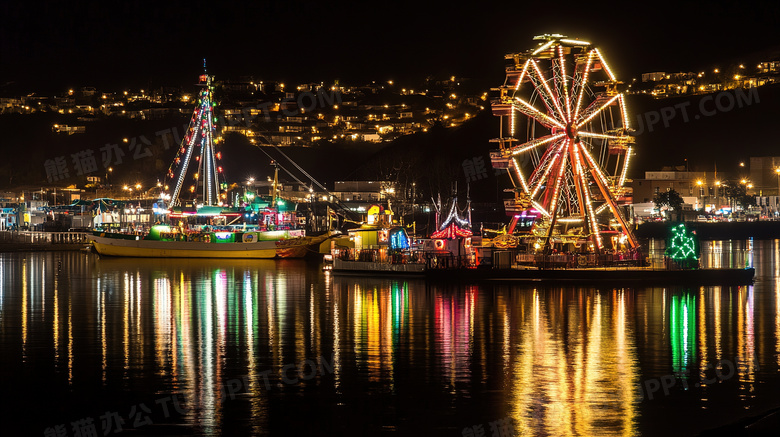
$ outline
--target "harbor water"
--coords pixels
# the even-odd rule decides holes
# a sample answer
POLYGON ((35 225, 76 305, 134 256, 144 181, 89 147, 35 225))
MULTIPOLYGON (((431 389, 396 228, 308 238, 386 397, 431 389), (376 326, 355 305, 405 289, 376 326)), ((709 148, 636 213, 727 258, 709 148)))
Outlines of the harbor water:
POLYGON ((316 263, 299 260, 110 259, 78 251, 0 253, 0 391, 3 395, 2 435, 410 435, 414 436, 543 435, 692 435, 749 421, 758 429, 766 424, 761 418, 780 407, 780 240, 707 242, 702 245, 702 264, 713 267, 754 265, 757 271, 753 286, 635 287, 520 283, 442 284, 421 279, 335 276, 316 263))

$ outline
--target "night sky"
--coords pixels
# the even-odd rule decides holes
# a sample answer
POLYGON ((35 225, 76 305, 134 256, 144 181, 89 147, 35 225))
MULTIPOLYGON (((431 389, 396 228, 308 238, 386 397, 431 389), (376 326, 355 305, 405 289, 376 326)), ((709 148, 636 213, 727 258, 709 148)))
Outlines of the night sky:
POLYGON ((503 54, 527 49, 535 44, 530 38, 541 33, 559 33, 588 40, 601 47, 619 77, 627 79, 648 71, 699 71, 727 62, 752 62, 751 54, 762 59, 778 51, 777 24, 780 20, 780 3, 766 1, 747 4, 736 1, 635 3, 611 2, 406 2, 321 2, 296 0, 247 2, 199 1, 40 1, 3 2, 0 8, 0 83, 6 92, 12 88, 56 92, 72 87, 93 85, 107 90, 141 86, 188 84, 201 68, 202 57, 208 58, 209 72, 223 78, 253 75, 263 80, 364 82, 390 79, 414 85, 429 75, 470 77, 483 86, 496 86, 503 82, 503 54))

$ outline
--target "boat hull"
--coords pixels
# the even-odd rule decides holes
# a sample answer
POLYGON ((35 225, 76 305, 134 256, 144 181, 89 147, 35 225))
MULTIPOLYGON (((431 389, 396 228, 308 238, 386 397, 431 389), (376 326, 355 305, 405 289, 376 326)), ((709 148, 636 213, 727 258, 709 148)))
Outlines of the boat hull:
POLYGON ((643 268, 591 269, 431 269, 426 271, 426 277, 434 280, 475 281, 537 281, 574 284, 579 283, 600 283, 614 286, 661 285, 686 285, 690 286, 711 285, 747 285, 752 284, 755 273, 755 268, 667 270, 655 270, 643 268))
POLYGON ((752 283, 755 273, 754 268, 666 270, 655 270, 639 267, 603 269, 543 269, 529 268, 525 269, 469 268, 427 268, 426 264, 394 264, 382 262, 345 261, 334 257, 332 269, 333 274, 409 276, 416 276, 438 281, 476 282, 489 281, 528 281, 535 282, 608 284, 612 286, 631 286, 653 284, 701 286, 702 285, 748 285, 752 283))
POLYGON ((93 235, 88 237, 93 247, 98 254, 105 256, 159 258, 227 258, 240 259, 244 258, 263 259, 271 259, 277 257, 277 241, 263 241, 248 243, 222 243, 188 242, 119 239, 93 235))
POLYGON ((279 258, 303 258, 310 254, 316 255, 319 254, 319 246, 325 241, 335 236, 335 234, 328 233, 318 236, 308 236, 300 237, 279 241, 277 245, 276 253, 279 258))
POLYGON ((426 273, 426 265, 421 263, 405 264, 395 264, 374 262, 352 261, 346 261, 336 258, 333 261, 332 271, 336 274, 379 275, 383 275, 387 274, 395 276, 424 276, 426 273))

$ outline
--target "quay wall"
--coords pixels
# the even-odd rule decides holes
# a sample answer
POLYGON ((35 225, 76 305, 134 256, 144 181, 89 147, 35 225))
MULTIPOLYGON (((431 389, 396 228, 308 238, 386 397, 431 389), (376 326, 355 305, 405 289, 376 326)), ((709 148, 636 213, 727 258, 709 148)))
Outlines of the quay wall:
POLYGON ((51 232, 29 231, 0 231, 0 252, 41 251, 80 250, 86 247, 88 243, 87 238, 88 232, 51 232))
MULTIPOLYGON (((744 222, 685 222, 688 229, 695 231, 700 240, 740 240, 752 238, 759 240, 770 240, 780 238, 780 221, 746 221, 744 222)), ((665 239, 669 236, 671 227, 679 224, 681 222, 647 222, 639 225, 635 232, 636 237, 644 239, 665 239)))

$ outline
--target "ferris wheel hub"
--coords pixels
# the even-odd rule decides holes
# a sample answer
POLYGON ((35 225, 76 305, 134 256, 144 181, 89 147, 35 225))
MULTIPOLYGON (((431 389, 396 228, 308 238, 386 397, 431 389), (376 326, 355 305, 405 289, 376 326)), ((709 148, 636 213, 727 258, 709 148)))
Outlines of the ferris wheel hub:
POLYGON ((576 126, 572 123, 568 123, 565 128, 565 132, 568 138, 575 141, 575 142, 579 142, 578 130, 576 126))

